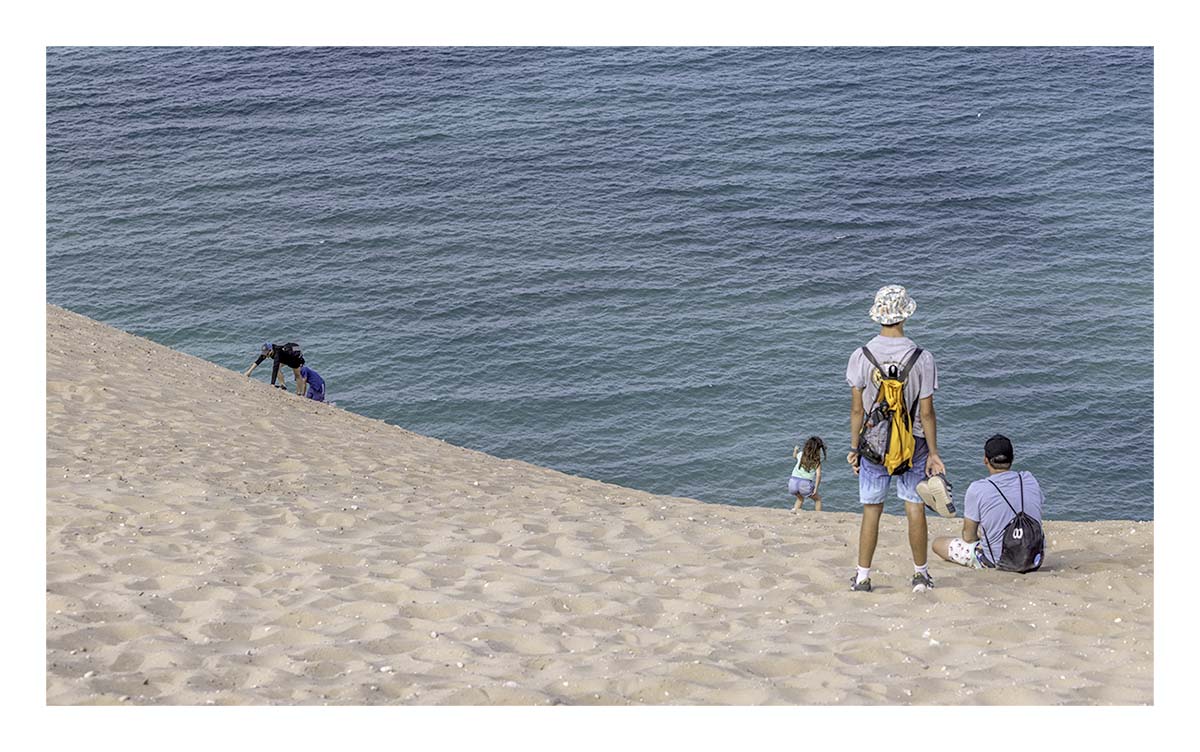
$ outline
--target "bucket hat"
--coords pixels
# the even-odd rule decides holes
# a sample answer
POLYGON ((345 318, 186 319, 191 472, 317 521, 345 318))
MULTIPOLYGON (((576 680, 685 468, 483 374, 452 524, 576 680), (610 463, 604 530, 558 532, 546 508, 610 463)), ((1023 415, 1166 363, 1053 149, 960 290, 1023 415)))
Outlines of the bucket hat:
POLYGON ((892 325, 905 320, 911 316, 916 309, 916 303, 909 295, 904 287, 899 285, 886 285, 878 290, 869 313, 870 318, 881 325, 892 325))

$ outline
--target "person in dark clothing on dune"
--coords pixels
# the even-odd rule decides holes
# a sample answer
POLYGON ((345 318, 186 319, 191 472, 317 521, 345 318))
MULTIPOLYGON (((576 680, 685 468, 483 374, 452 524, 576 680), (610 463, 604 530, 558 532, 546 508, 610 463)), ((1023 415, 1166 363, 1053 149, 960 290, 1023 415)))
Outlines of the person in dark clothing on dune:
POLYGON ((298 394, 303 394, 304 380, 300 371, 305 362, 302 351, 297 343, 287 343, 280 345, 268 342, 262 345, 260 354, 256 360, 245 373, 248 378, 260 364, 269 357, 273 360, 273 365, 270 385, 275 386, 278 378, 280 388, 286 388, 280 369, 281 363, 293 369, 298 394))

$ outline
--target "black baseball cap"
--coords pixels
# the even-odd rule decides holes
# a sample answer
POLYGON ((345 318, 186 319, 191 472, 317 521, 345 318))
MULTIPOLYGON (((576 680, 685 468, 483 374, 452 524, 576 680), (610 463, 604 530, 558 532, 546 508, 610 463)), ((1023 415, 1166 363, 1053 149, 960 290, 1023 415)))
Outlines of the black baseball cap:
POLYGON ((1013 461, 1013 447, 1011 441, 1006 437, 1000 434, 996 434, 989 438, 985 443, 984 451, 985 457, 988 461, 993 463, 1008 464, 1013 461))

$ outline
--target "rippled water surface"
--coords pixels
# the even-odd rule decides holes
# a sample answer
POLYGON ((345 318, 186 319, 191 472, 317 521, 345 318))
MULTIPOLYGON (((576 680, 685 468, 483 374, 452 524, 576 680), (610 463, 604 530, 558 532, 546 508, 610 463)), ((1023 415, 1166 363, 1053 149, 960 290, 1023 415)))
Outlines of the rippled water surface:
MULTIPOLYGON (((834 449, 823 489, 828 509, 856 510, 857 484, 841 459, 848 437, 847 357, 875 333, 866 312, 875 288, 892 281, 908 286, 919 306, 907 332, 938 359, 939 444, 958 489, 981 474, 982 441, 997 430, 1013 437, 1020 465, 1037 473, 1048 496, 1048 516, 1073 519, 1153 517, 1152 51, 1138 48, 838 49, 52 48, 47 55, 47 280, 49 301, 233 369, 247 368, 262 340, 299 341, 339 406, 466 446, 642 489, 734 504, 784 506, 795 438, 821 434, 834 449)), ((322 436, 300 444, 322 452, 322 436)))

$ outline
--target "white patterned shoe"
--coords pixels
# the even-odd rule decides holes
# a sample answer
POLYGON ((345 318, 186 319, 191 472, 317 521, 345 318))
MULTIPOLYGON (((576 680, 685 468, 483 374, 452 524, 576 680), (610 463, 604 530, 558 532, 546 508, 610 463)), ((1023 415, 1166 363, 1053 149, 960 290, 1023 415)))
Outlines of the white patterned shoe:
POLYGON ((917 484, 916 491, 926 506, 943 517, 949 518, 956 516, 956 508, 953 502, 952 491, 952 486, 941 472, 923 480, 917 484))

